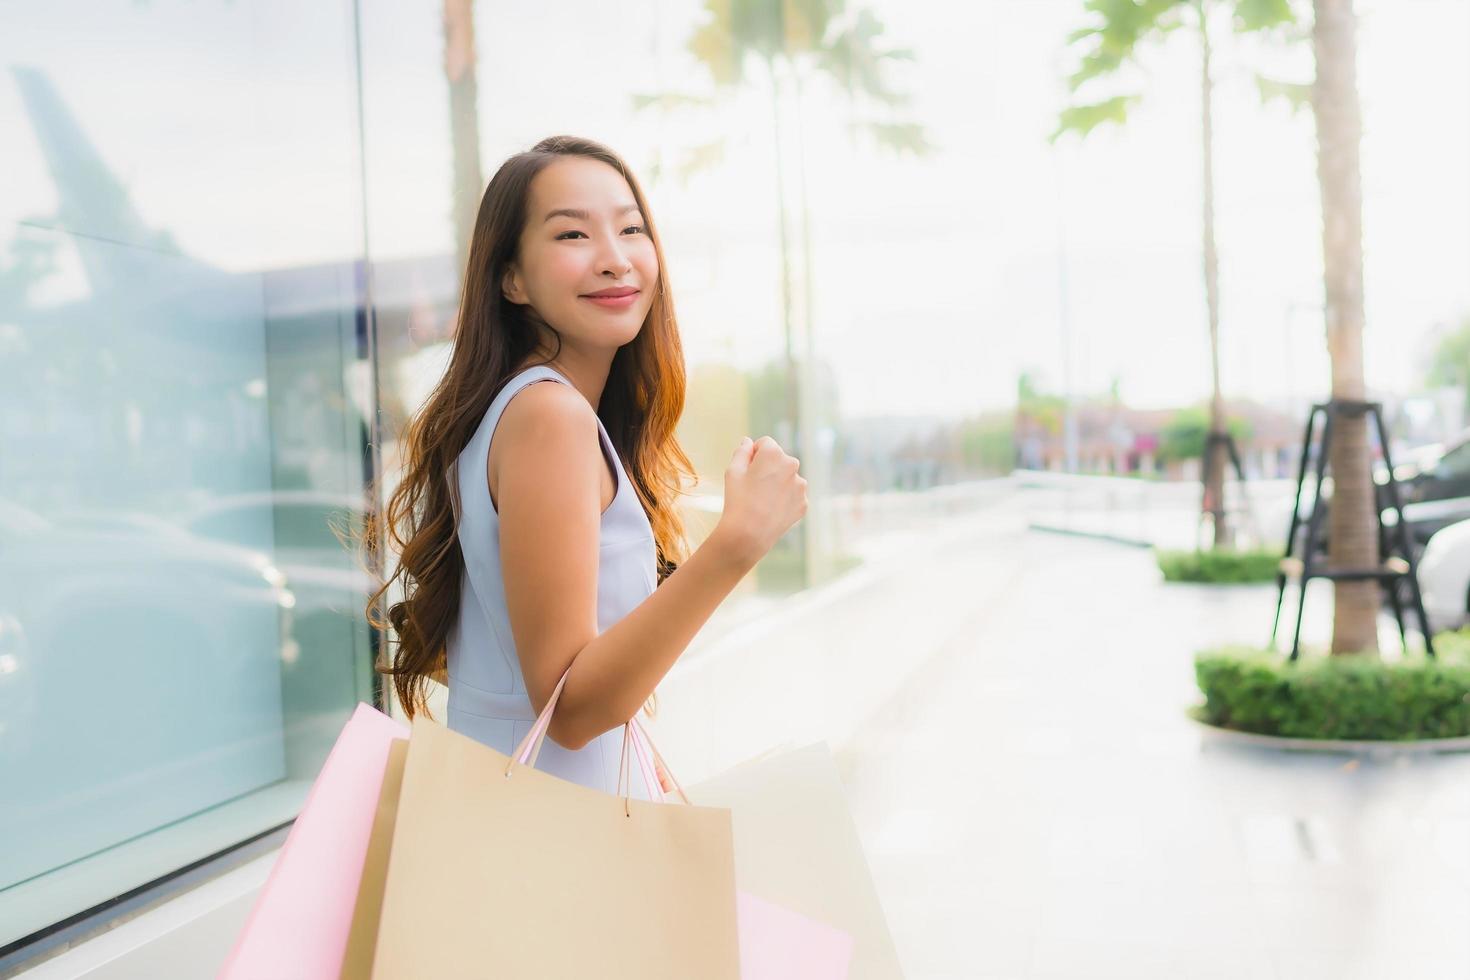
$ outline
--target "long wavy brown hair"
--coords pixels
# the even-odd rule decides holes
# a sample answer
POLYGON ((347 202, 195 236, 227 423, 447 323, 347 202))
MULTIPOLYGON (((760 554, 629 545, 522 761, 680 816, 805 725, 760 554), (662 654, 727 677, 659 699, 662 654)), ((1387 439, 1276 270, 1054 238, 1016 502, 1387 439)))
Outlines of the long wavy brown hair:
MULTIPOLYGON (((481 201, 467 258, 452 352, 444 375, 400 434, 402 474, 380 517, 370 514, 364 524, 363 544, 370 568, 377 568, 375 550, 385 545, 398 556, 398 566, 367 602, 368 619, 384 638, 384 652, 375 670, 393 678, 397 696, 409 718, 426 709, 427 681, 446 666, 446 641, 457 616, 464 563, 457 535, 458 487, 453 485, 451 467, 481 422, 493 399, 526 359, 542 350, 541 333, 548 330, 556 346, 544 364, 561 352, 561 336, 532 309, 509 302, 500 291, 507 265, 516 257, 533 178, 558 157, 582 156, 605 162, 627 179, 658 257, 658 278, 652 305, 635 339, 617 350, 597 410, 649 518, 654 533, 659 584, 687 557, 688 543, 676 502, 694 476, 693 466, 676 440, 675 429, 684 407, 686 383, 684 361, 664 255, 648 203, 637 179, 619 156, 599 142, 571 136, 553 136, 506 160, 491 179, 481 201), (388 606, 386 620, 379 614, 393 581, 401 581, 403 599, 388 606)), ((643 708, 651 716, 657 708, 655 696, 643 708)))

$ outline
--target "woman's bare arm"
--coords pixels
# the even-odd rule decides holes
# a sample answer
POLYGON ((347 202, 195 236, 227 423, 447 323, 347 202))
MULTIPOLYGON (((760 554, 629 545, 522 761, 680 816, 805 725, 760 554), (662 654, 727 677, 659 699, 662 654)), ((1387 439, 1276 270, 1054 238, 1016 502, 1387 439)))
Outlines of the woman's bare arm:
POLYGON ((633 717, 705 622, 760 557, 754 549, 717 531, 646 599, 604 633, 597 631, 597 585, 600 547, 600 467, 606 467, 592 408, 578 392, 558 383, 532 384, 512 398, 495 431, 496 458, 515 462, 499 469, 496 480, 502 571, 514 639, 529 697, 538 715, 564 671, 571 667, 547 735, 559 744, 575 750, 633 717))
POLYGON ((581 649, 558 704, 558 715, 570 692, 572 705, 564 721, 568 739, 578 747, 629 720, 640 708, 719 605, 753 566, 712 536, 667 578, 648 598, 581 649))

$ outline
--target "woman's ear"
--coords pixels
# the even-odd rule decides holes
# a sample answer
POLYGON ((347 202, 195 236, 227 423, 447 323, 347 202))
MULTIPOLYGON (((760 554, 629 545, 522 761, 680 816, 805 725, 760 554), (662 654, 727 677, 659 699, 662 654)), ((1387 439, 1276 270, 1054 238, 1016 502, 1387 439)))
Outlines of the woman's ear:
POLYGON ((502 282, 502 291, 505 298, 512 303, 524 304, 526 300, 519 285, 518 277, 513 266, 508 265, 505 271, 502 282))

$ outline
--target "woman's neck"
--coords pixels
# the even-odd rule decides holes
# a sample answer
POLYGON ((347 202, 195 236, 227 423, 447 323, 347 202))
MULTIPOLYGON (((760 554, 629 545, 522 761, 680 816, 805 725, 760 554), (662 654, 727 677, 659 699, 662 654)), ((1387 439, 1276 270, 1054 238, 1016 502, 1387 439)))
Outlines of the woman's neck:
POLYGON ((564 344, 555 359, 547 360, 548 352, 540 351, 528 358, 521 366, 521 370, 534 364, 545 363, 569 380, 596 411, 610 371, 611 357, 583 354, 564 344))

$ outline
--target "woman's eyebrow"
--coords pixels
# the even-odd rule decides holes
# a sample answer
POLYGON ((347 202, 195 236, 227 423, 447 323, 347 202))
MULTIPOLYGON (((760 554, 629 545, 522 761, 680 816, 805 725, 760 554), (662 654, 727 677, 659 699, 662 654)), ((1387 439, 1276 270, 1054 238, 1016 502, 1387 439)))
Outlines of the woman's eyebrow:
MULTIPOLYGON (((557 216, 566 216, 586 221, 591 219, 589 213, 583 209, 562 208, 549 211, 544 219, 543 223, 557 216)), ((617 213, 618 215, 625 214, 631 211, 638 211, 639 207, 635 204, 624 205, 617 213)))

